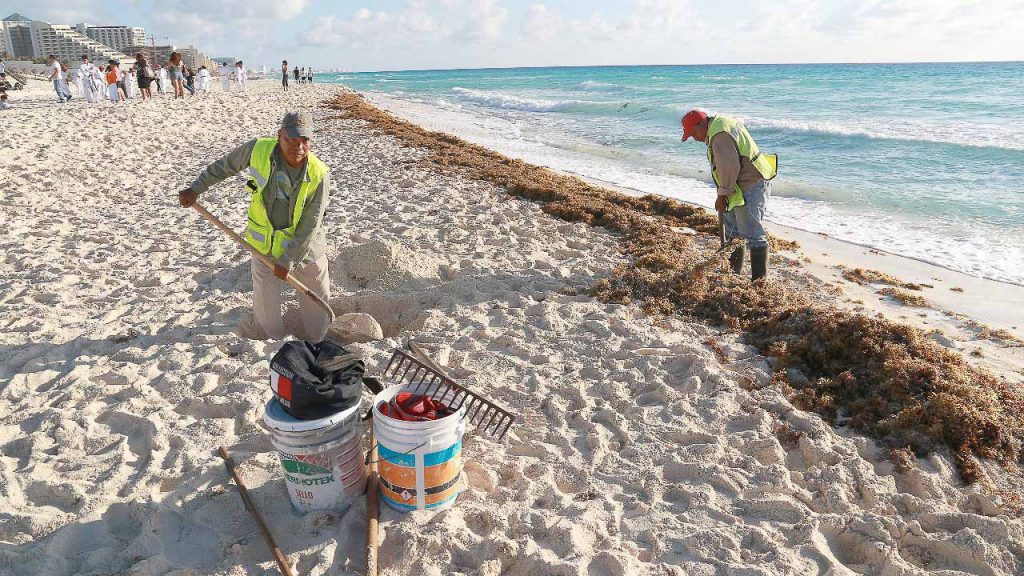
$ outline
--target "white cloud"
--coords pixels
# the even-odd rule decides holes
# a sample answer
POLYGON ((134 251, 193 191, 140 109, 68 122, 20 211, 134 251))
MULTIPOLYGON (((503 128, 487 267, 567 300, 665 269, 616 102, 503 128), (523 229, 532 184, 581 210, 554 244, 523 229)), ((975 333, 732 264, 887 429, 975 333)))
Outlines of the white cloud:
POLYGON ((364 7, 357 11, 352 18, 345 20, 332 15, 318 17, 309 30, 298 33, 296 38, 301 44, 316 46, 336 45, 348 42, 356 42, 366 39, 379 38, 388 34, 393 28, 393 17, 387 12, 374 12, 364 7))
POLYGON ((568 36, 576 40, 605 43, 613 42, 620 43, 626 38, 617 31, 619 27, 607 20, 599 14, 595 13, 585 20, 571 20, 567 23, 566 28, 568 36))
POLYGON ((340 18, 334 15, 317 17, 309 31, 296 34, 296 41, 301 44, 318 46, 346 44, 350 46, 362 46, 371 45, 380 50, 391 50, 417 47, 456 37, 479 41, 491 41, 500 37, 508 16, 508 11, 500 6, 493 0, 473 0, 468 7, 460 0, 410 0, 395 13, 375 12, 366 7, 361 8, 348 18, 340 18))
POLYGON ((551 38, 561 29, 564 24, 563 19, 557 14, 552 11, 544 4, 534 3, 529 6, 526 17, 523 22, 521 29, 523 35, 529 38, 544 40, 551 38))
POLYGON ((638 29, 642 30, 665 29, 674 29, 687 27, 698 21, 695 10, 692 9, 688 0, 635 0, 632 15, 619 27, 623 29, 638 29))
POLYGON ((39 2, 35 0, 9 2, 5 0, 4 7, 0 8, 0 19, 12 13, 18 13, 28 18, 59 24, 72 25, 85 22, 91 24, 109 19, 112 15, 105 2, 98 0, 62 0, 58 2, 39 2))
POLYGON ((206 19, 196 14, 181 14, 158 13, 153 15, 153 21, 161 33, 174 32, 174 35, 170 37, 171 41, 177 44, 187 43, 220 36, 225 32, 224 24, 219 21, 206 19))
POLYGON ((845 0, 829 3, 794 0, 760 0, 744 32, 748 45, 761 46, 758 62, 882 61, 991 59, 1007 53, 1006 46, 1000 46, 1000 38, 1018 37, 1024 33, 1024 19, 1012 15, 1024 15, 1024 3, 1020 0, 989 0, 984 3, 959 0, 931 0, 926 3, 910 0, 845 0))
POLYGON ((431 13, 431 9, 427 0, 412 0, 399 15, 398 20, 398 24, 406 31, 412 34, 436 34, 442 32, 442 27, 438 19, 431 13))
POLYGON ((469 20, 463 30, 464 34, 470 38, 477 40, 495 40, 500 37, 508 16, 508 11, 504 8, 498 6, 496 0, 472 0, 469 20))
POLYGON ((153 3, 153 11, 172 13, 181 12, 195 14, 211 19, 236 20, 289 20, 301 15, 311 3, 312 0, 161 0, 153 3))

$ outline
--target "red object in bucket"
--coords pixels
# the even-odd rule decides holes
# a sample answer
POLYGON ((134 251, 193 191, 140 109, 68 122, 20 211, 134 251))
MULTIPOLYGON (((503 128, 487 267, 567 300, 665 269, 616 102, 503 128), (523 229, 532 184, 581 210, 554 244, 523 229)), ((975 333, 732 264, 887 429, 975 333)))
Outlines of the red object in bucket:
POLYGON ((389 402, 381 402, 377 409, 384 415, 401 421, 428 421, 443 418, 453 413, 447 405, 424 395, 403 392, 398 394, 389 402))

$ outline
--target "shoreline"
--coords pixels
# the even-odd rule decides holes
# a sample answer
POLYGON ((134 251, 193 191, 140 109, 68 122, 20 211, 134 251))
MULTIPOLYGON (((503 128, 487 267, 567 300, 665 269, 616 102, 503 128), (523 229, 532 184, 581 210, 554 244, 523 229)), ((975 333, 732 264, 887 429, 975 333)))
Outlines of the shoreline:
MULTIPOLYGON (((863 295, 857 284, 843 280, 838 267, 861 268, 878 271, 908 282, 920 284, 942 283, 921 294, 936 305, 955 313, 967 315, 982 323, 1009 331, 1019 338, 1024 339, 1024 285, 975 276, 937 264, 818 233, 780 224, 766 220, 766 230, 785 240, 798 242, 808 270, 823 281, 842 281, 845 288, 855 291, 858 296, 863 295), (1004 308, 997 309, 990 304, 999 300, 1006 304, 1004 308), (948 288, 962 288, 964 292, 951 292, 948 288)), ((577 173, 549 169, 568 174, 614 190, 636 196, 643 196, 647 193, 577 173)), ((703 208, 699 205, 677 200, 682 203, 703 208)))
MULTIPOLYGON (((959 473, 968 484, 988 478, 978 458, 992 458, 1015 471, 1024 424, 1017 406, 1024 402, 1021 388, 1024 341, 966 318, 962 325, 976 330, 988 350, 1007 348, 1003 357, 988 361, 980 346, 968 354, 941 330, 916 328, 905 313, 892 318, 863 301, 847 297, 841 286, 806 273, 799 244, 772 237, 776 273, 758 284, 727 271, 722 250, 717 250, 716 218, 706 209, 655 195, 629 195, 502 154, 444 132, 431 131, 379 108, 351 89, 327 104, 343 119, 365 121, 375 133, 392 136, 405 145, 424 151, 423 166, 438 173, 459 175, 495 185, 512 196, 540 204, 544 212, 561 219, 604 229, 616 235, 627 262, 587 291, 601 301, 634 306, 656 317, 679 317, 731 331, 778 366, 771 379, 801 408, 817 413, 838 428, 850 419, 854 428, 893 448, 908 447, 921 456, 943 445, 954 452, 959 473), (979 430, 998 431, 983 438, 979 430)), ((877 292, 926 319, 934 308, 922 297, 907 291, 934 287, 928 284, 914 285, 871 270, 843 269, 843 276, 862 285, 885 283, 877 292)), ((943 312, 959 320, 961 315, 943 312)))
MULTIPOLYGON (((1024 285, 976 276, 944 266, 821 234, 771 222, 770 209, 765 228, 781 238, 800 242, 803 256, 810 260, 808 270, 821 280, 830 283, 838 281, 851 290, 858 300, 869 294, 856 284, 843 280, 836 266, 861 267, 879 271, 910 282, 929 284, 938 281, 934 290, 928 290, 923 295, 954 314, 964 314, 983 324, 1011 332, 1015 337, 1024 340, 1024 285), (1006 302, 1004 307, 991 306, 996 301, 1006 302), (949 292, 952 287, 962 288, 964 292, 949 292)), ((412 104, 377 92, 371 95, 363 94, 370 103, 401 118, 430 130, 449 133, 485 147, 471 130, 460 130, 450 124, 411 111, 412 104)), ((575 172, 543 166, 554 172, 573 176, 631 196, 642 197, 648 193, 575 172)), ((902 306, 881 306, 878 310, 899 320, 907 312, 902 306)), ((708 208, 681 199, 673 198, 676 202, 704 209, 708 208)), ((429 103, 416 103, 415 107, 432 108, 429 103)), ((928 323, 917 325, 927 327, 928 323)))

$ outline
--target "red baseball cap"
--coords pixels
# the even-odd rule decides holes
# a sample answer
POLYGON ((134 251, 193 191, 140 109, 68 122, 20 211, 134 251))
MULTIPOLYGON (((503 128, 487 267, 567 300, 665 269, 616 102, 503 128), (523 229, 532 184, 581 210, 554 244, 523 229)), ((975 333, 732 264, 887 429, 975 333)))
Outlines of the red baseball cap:
POLYGON ((691 138, 697 125, 708 117, 706 113, 702 111, 694 109, 685 114, 681 120, 681 124, 683 128, 683 142, 691 138))

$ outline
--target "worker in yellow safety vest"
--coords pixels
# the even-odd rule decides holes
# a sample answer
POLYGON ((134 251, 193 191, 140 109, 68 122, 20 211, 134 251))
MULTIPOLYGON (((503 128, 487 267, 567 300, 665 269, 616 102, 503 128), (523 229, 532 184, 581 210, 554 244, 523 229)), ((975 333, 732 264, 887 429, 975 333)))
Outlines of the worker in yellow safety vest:
MULTIPOLYGON (((768 259, 768 240, 762 221, 771 192, 771 180, 777 175, 777 155, 762 153, 741 121, 723 115, 709 116, 701 110, 692 110, 682 117, 683 141, 693 138, 706 144, 708 160, 711 166, 713 179, 717 189, 716 209, 723 217, 728 238, 740 237, 746 240, 746 246, 750 249, 751 279, 755 281, 766 276, 768 259)), ((734 250, 729 259, 733 271, 740 274, 745 257, 744 248, 740 246, 734 250)))
MULTIPOLYGON (((253 290, 253 322, 243 322, 238 331, 241 336, 257 339, 282 339, 286 334, 281 312, 281 283, 290 273, 325 301, 329 298, 330 283, 322 223, 329 196, 329 169, 312 152, 313 123, 307 112, 290 112, 284 116, 276 138, 261 138, 250 140, 208 166, 189 187, 179 192, 179 202, 184 207, 191 207, 206 189, 247 169, 249 205, 245 240, 260 252, 271 257, 275 263, 273 270, 254 259, 251 263, 253 290)), ((321 341, 328 327, 329 315, 312 299, 299 293, 300 308, 305 334, 298 334, 306 340, 321 341)))

